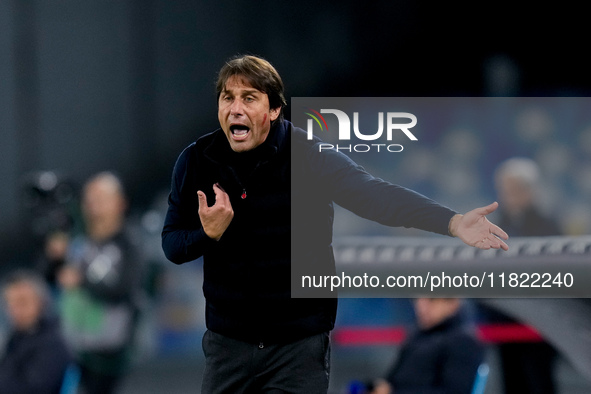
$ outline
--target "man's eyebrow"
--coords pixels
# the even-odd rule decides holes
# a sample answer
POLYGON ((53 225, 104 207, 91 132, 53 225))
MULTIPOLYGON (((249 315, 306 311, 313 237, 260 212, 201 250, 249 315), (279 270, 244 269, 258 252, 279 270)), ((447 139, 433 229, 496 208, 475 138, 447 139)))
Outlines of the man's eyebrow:
POLYGON ((257 89, 253 89, 255 88, 251 89, 243 90, 242 93, 243 97, 244 95, 255 94, 261 94, 262 92, 257 89))
MULTIPOLYGON (((242 96, 252 94, 260 94, 264 93, 255 88, 251 88, 253 89, 247 89, 242 91, 241 94, 242 96)), ((220 93, 225 94, 234 94, 232 90, 225 89, 220 93)))

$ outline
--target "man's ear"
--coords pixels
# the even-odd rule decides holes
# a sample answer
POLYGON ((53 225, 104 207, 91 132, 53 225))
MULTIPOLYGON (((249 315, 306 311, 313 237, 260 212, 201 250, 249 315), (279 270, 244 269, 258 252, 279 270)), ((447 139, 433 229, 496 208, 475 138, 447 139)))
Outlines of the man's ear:
POLYGON ((274 109, 270 109, 270 121, 273 121, 277 119, 281 111, 281 107, 278 107, 274 109))

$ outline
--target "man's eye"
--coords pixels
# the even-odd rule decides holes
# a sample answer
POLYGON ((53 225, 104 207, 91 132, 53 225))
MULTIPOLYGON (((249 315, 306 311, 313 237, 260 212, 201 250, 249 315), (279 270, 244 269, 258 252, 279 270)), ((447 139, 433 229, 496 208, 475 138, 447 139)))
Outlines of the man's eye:
POLYGON ((252 97, 246 97, 245 100, 247 102, 253 102, 254 100, 254 98, 252 97))

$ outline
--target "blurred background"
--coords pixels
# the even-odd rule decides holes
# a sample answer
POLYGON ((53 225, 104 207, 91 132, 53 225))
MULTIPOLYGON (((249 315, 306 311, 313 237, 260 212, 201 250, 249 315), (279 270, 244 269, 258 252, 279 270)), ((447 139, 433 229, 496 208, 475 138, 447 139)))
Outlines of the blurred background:
MULTIPOLYGON (((35 265, 46 235, 56 229, 80 227, 79 189, 87 178, 103 169, 116 172, 122 179, 130 199, 129 219, 143 244, 143 252, 154 276, 151 310, 145 316, 138 346, 137 366, 122 392, 174 392, 168 384, 173 381, 179 392, 198 392, 202 358, 199 338, 204 330, 200 262, 178 267, 166 262, 160 248, 160 234, 172 168, 180 151, 202 134, 218 128, 214 87, 216 73, 226 59, 237 54, 256 54, 271 60, 283 78, 288 96, 390 96, 409 97, 552 96, 585 97, 591 92, 591 59, 585 55, 586 20, 572 1, 519 8, 513 3, 448 3, 420 1, 377 1, 361 6, 354 1, 324 2, 305 0, 297 2, 171 1, 158 0, 86 1, 0 0, 0 271, 35 265)), ((543 209, 557 217, 563 234, 582 235, 591 232, 591 124, 586 121, 584 108, 574 115, 566 108, 557 115, 529 107, 512 119, 498 123, 503 142, 495 141, 493 131, 474 128, 430 130, 429 142, 409 155, 400 154, 380 168, 369 167, 390 180, 412 188, 461 211, 497 199, 492 181, 495 166, 515 155, 533 158, 540 167, 544 181, 543 209)), ((339 312, 339 325, 399 326, 412 322, 412 310, 406 300, 345 301, 339 312)), ((391 360, 398 343, 393 341, 334 346, 335 391, 351 377, 347 361, 362 357, 368 370, 381 371, 391 360)), ((565 365, 561 372, 570 386, 562 392, 588 392, 587 382, 565 365)), ((358 224, 356 235, 422 234, 358 224)), ((339 211, 337 222, 357 219, 339 211)), ((337 228, 336 235, 347 235, 345 226, 337 228)))

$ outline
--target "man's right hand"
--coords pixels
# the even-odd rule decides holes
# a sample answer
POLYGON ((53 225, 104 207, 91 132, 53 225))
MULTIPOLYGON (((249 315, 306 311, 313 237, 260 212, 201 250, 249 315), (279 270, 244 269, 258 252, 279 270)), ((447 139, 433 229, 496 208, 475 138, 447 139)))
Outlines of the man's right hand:
POLYGON ((198 197, 199 208, 198 212, 204 232, 211 238, 215 240, 219 240, 228 227, 233 218, 234 213, 230 201, 228 194, 216 183, 213 187, 215 195, 215 203, 209 208, 205 194, 200 189, 197 193, 198 197))

